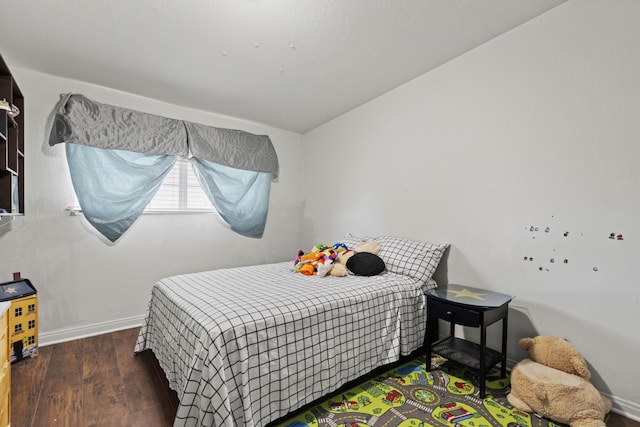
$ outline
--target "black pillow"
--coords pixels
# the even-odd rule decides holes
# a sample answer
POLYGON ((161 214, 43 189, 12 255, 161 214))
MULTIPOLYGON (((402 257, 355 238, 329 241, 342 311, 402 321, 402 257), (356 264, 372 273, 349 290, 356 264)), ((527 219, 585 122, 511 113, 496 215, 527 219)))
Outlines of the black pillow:
POLYGON ((347 261, 346 265, 347 269, 356 275, 365 276, 373 276, 382 273, 385 269, 385 263, 381 258, 374 254, 366 252, 359 252, 350 257, 347 261))

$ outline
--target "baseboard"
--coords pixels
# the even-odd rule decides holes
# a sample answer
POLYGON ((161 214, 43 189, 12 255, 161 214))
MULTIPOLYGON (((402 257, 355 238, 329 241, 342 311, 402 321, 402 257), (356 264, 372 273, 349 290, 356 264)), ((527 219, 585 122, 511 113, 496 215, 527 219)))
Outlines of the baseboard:
POLYGON ((52 331, 39 333, 39 347, 60 343, 121 330, 136 327, 140 327, 144 321, 144 315, 140 315, 111 321, 76 327, 65 328, 52 331))
POLYGON ((612 412, 625 416, 627 418, 640 422, 640 403, 626 400, 606 393, 601 393, 605 396, 611 400, 613 405, 612 412))

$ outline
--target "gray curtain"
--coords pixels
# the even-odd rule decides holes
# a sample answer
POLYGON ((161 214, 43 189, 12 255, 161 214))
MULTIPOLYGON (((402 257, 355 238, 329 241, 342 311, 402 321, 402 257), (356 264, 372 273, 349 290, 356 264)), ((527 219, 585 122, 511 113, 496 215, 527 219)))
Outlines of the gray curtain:
POLYGON ((176 120, 92 101, 82 95, 76 94, 63 94, 56 106, 54 112, 53 124, 49 138, 49 145, 66 142, 85 145, 98 148, 123 150, 149 154, 188 156, 187 134, 183 122, 176 120))
POLYGON ((271 173, 273 178, 277 178, 279 171, 278 158, 270 138, 265 135, 257 135, 240 130, 220 128, 164 117, 92 101, 80 94, 63 94, 55 107, 52 127, 49 139, 50 145, 66 142, 87 145, 100 148, 125 150, 149 154, 171 154, 187 158, 190 151, 193 157, 240 169, 271 173))

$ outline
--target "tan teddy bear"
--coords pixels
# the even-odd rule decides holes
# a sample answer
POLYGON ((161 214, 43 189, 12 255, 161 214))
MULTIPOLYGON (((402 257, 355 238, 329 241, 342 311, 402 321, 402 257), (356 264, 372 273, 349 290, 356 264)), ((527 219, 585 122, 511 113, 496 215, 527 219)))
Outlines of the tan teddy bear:
POLYGON ((334 263, 332 268, 329 273, 332 276, 346 276, 348 273, 346 266, 348 259, 356 253, 361 252, 367 252, 377 254, 380 252, 380 246, 376 242, 372 241, 365 242, 360 242, 356 247, 354 251, 349 249, 339 252, 334 263))
POLYGON ((568 424, 572 427, 606 427, 604 417, 611 409, 611 401, 602 395, 589 381, 591 374, 582 355, 567 341, 553 336, 538 336, 534 338, 524 338, 519 341, 520 346, 529 352, 531 359, 524 359, 514 366, 511 375, 511 390, 507 397, 509 403, 515 407, 528 412, 533 412, 562 423, 568 424))

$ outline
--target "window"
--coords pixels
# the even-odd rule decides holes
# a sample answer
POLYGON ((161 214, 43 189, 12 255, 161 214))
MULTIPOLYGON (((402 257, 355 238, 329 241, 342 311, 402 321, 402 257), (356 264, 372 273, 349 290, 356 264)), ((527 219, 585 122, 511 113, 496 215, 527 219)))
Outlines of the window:
POLYGON ((194 173, 190 162, 186 159, 182 158, 178 158, 173 168, 165 178, 162 185, 154 197, 145 210, 146 213, 163 212, 213 212, 215 209, 202 189, 194 173))
MULTIPOLYGON (((146 208, 144 213, 169 213, 192 212, 216 212, 215 208, 211 203, 199 184, 189 160, 182 158, 178 158, 175 163, 172 169, 164 179, 162 185, 152 200, 146 208)), ((68 207, 72 214, 82 212, 76 196, 73 205, 68 207)))

